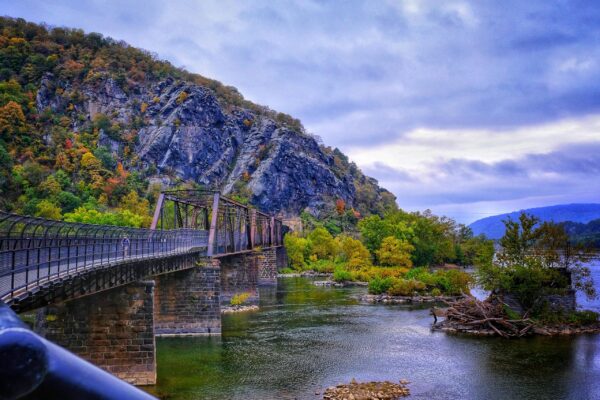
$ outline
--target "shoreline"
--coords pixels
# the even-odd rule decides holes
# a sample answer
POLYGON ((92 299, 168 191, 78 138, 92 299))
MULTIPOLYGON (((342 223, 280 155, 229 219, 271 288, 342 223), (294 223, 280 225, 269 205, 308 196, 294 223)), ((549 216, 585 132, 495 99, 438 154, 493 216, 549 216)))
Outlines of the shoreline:
MULTIPOLYGON (((576 327, 570 326, 535 326, 525 335, 522 337, 545 336, 569 336, 587 334, 596 334, 600 333, 600 323, 598 323, 593 326, 576 327)), ((491 329, 473 329, 467 326, 447 324, 445 320, 432 325, 432 330, 443 332, 448 334, 478 336, 490 336, 502 337, 491 329)))

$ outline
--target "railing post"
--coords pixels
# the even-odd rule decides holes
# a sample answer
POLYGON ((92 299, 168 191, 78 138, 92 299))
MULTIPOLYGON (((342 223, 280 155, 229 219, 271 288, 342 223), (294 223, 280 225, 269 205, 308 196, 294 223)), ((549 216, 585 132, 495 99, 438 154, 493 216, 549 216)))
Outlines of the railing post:
POLYGON ((211 223, 209 232, 207 252, 207 256, 211 257, 214 253, 214 249, 215 239, 217 224, 218 211, 219 203, 219 194, 220 193, 216 192, 213 198, 213 202, 211 218, 211 223))

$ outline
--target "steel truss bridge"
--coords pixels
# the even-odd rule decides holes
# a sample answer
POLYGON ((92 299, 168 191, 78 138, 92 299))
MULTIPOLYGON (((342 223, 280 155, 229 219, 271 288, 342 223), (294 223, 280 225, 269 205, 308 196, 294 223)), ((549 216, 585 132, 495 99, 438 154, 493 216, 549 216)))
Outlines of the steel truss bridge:
POLYGON ((180 261, 187 256, 202 257, 217 257, 282 246, 283 227, 281 220, 253 209, 213 191, 199 190, 174 190, 162 192, 159 196, 151 228, 146 229, 64 222, 0 212, 0 300, 18 312, 50 303, 104 290, 152 275, 188 268, 191 263, 180 261))

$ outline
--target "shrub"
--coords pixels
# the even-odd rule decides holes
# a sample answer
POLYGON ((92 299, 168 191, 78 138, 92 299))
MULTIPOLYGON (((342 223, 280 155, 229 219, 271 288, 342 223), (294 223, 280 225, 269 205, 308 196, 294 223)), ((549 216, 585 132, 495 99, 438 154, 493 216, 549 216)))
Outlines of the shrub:
POLYGON ((362 268, 357 271, 353 272, 354 280, 360 281, 367 282, 375 278, 375 277, 386 278, 386 277, 397 278, 403 277, 408 271, 406 268, 390 267, 381 267, 371 266, 362 268))
POLYGON ((341 282, 352 281, 353 279, 351 272, 339 267, 335 269, 333 276, 333 280, 337 282, 341 282))
POLYGON ((323 273, 332 273, 337 268, 343 265, 335 262, 331 260, 321 260, 311 261, 307 266, 308 269, 318 272, 323 273))
POLYGON ((431 295, 434 296, 440 296, 442 294, 440 289, 439 288, 435 288, 431 291, 431 295))
POLYGON ((368 287, 368 292, 372 294, 377 294, 386 293, 389 289, 394 283, 394 279, 389 277, 385 278, 376 277, 370 281, 368 287))
POLYGON ((242 305, 250 298, 251 294, 252 293, 247 292, 236 294, 231 298, 230 302, 230 305, 235 306, 242 305))
POLYGON ((416 293, 424 291, 426 287, 425 283, 412 279, 395 279, 392 285, 388 288, 387 293, 391 295, 398 296, 411 296, 416 293))
POLYGON ((598 322, 598 313, 588 310, 584 310, 582 311, 576 311, 571 313, 568 318, 569 322, 577 326, 584 326, 593 324, 598 322))
POLYGON ((429 272, 426 267, 412 268, 405 276, 406 279, 414 279, 425 283, 427 287, 433 290, 437 288, 442 294, 451 295, 458 295, 469 292, 469 285, 472 283, 473 279, 471 275, 463 271, 457 270, 439 270, 434 273, 429 272))

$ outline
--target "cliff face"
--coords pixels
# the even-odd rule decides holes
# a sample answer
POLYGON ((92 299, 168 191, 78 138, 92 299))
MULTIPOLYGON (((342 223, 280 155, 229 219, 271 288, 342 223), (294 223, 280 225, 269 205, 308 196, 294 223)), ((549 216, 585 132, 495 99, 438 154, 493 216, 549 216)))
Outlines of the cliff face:
MULTIPOLYGON (((344 168, 336 168, 335 154, 318 144, 314 138, 277 123, 272 119, 240 107, 226 113, 210 89, 196 84, 179 81, 169 78, 151 85, 138 87, 135 93, 126 94, 111 78, 91 85, 85 85, 80 89, 84 96, 82 106, 73 113, 85 116, 74 120, 73 127, 75 131, 99 114, 110 116, 114 123, 128 124, 138 114, 143 114, 144 125, 138 130, 135 150, 140 162, 133 168, 151 172, 148 177, 170 185, 178 178, 221 189, 226 194, 245 191, 254 205, 267 211, 297 214, 306 208, 314 213, 335 203, 336 199, 343 199, 348 207, 355 207, 367 213, 375 211, 356 200, 356 186, 367 186, 371 191, 373 204, 389 201, 392 195, 377 186, 376 181, 366 178, 354 167, 347 164, 347 171, 340 173, 344 168), (139 111, 143 103, 145 112, 139 111)), ((50 108, 55 112, 64 107, 65 99, 56 94, 56 87, 69 88, 70 82, 57 82, 53 74, 45 74, 41 81, 36 100, 38 110, 50 108)), ((100 130, 97 145, 105 147, 118 156, 123 151, 123 143, 100 130)))
MULTIPOLYGON (((31 130, 40 133, 42 139, 32 136, 27 147, 17 143, 7 143, 8 150, 15 154, 33 154, 33 162, 48 169, 44 174, 61 169, 72 174, 72 185, 67 188, 83 199, 107 194, 109 206, 119 204, 115 196, 135 188, 143 197, 149 182, 159 183, 164 187, 193 182, 244 198, 265 211, 296 215, 305 210, 317 214, 324 210, 333 210, 339 200, 362 214, 379 213, 395 204, 393 195, 378 186, 375 180, 367 177, 338 150, 320 145, 312 136, 305 133, 298 120, 244 100, 235 89, 174 67, 142 51, 97 34, 84 35, 81 31, 58 28, 50 30, 23 20, 0 19, 5 34, 0 41, 0 52, 22 46, 22 58, 3 70, 5 80, 20 93, 18 98, 31 130), (89 155, 86 170, 81 168, 84 152, 89 152, 104 160, 102 170, 90 171, 89 155), (135 172, 145 184, 146 189, 113 169, 118 162, 127 172, 135 172), (115 193, 114 187, 119 184, 127 188, 115 193)), ((16 162, 25 162, 27 155, 16 162)))

